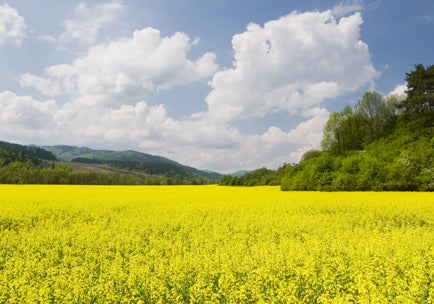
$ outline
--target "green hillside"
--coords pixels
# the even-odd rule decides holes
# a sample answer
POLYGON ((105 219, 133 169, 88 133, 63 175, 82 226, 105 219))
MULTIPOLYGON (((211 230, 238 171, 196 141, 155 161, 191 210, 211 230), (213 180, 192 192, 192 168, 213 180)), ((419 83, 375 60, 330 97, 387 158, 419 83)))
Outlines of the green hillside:
POLYGON ((53 153, 59 160, 64 161, 73 161, 78 158, 81 159, 88 159, 101 162, 113 161, 148 162, 155 162, 166 163, 176 165, 180 165, 179 163, 163 157, 147 154, 129 150, 120 152, 119 151, 103 150, 96 150, 84 147, 80 147, 63 145, 58 145, 54 146, 43 146, 42 148, 53 153))
POLYGON ((0 160, 3 162, 0 162, 0 166, 16 161, 20 161, 23 162, 28 160, 34 163, 40 163, 40 160, 56 160, 56 156, 52 153, 44 149, 34 146, 25 146, 2 141, 0 141, 0 160))
MULTIPOLYGON (((362 150, 348 150, 338 154, 328 151, 323 151, 305 159, 295 166, 286 166, 285 174, 281 182, 283 190, 314 190, 337 191, 379 191, 383 190, 394 191, 434 191, 434 126, 425 125, 416 128, 410 126, 408 121, 400 120, 392 133, 369 144, 362 150)), ((434 120, 432 114, 430 118, 434 120)))
POLYGON ((218 180, 221 176, 219 173, 199 170, 195 168, 187 166, 166 158, 130 150, 126 151, 96 150, 84 147, 79 147, 63 145, 57 145, 55 146, 43 146, 44 149, 53 153, 60 160, 68 162, 92 164, 105 164, 119 169, 135 171, 151 175, 160 175, 181 180, 193 180, 196 178, 203 179, 218 180))

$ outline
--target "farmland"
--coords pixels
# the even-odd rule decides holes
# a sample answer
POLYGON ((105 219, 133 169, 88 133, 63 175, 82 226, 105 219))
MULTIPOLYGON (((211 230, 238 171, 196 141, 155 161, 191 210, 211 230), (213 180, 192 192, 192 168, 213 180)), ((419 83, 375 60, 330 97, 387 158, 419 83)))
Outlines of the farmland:
POLYGON ((0 185, 0 303, 370 303, 434 303, 434 193, 391 192, 387 193, 367 192, 281 192, 279 187, 167 186, 58 186, 0 185))

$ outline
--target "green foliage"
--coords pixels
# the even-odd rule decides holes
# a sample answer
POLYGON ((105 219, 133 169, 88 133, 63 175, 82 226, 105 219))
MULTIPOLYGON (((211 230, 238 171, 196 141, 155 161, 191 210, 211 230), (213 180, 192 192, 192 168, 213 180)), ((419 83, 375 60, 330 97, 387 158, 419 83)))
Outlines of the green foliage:
POLYGON ((324 129, 323 139, 321 143, 322 149, 336 155, 349 150, 358 150, 362 148, 364 136, 360 134, 366 133, 368 132, 364 132, 363 127, 365 123, 363 115, 354 113, 352 108, 348 105, 340 113, 332 113, 324 129))
POLYGON ((333 157, 328 153, 321 153, 321 155, 309 159, 289 168, 281 182, 282 190, 325 190, 323 191, 331 190, 332 174, 335 166, 333 157))
POLYGON ((42 164, 42 160, 57 160, 54 154, 38 147, 26 146, 0 141, 0 167, 11 163, 15 161, 24 162, 28 161, 36 165, 42 164))
POLYGON ((415 70, 411 72, 406 74, 406 80, 408 84, 408 89, 406 92, 408 96, 400 105, 404 112, 408 114, 415 113, 425 113, 434 111, 434 64, 426 68, 421 64, 415 66, 415 70))
POLYGON ((323 139, 321 143, 322 149, 336 155, 352 150, 362 150, 364 146, 388 134, 393 130, 395 123, 397 111, 395 106, 398 100, 397 96, 385 98, 380 94, 376 92, 366 92, 353 109, 348 105, 340 112, 332 113, 324 129, 323 139))
POLYGON ((220 178, 219 185, 238 186, 252 186, 275 185, 280 185, 280 181, 282 177, 281 172, 274 170, 270 170, 266 168, 260 168, 248 173, 247 173, 240 177, 236 176, 233 177, 229 175, 225 175, 220 178))
POLYGON ((416 130, 407 127, 407 120, 399 120, 395 130, 389 135, 367 145, 363 151, 349 151, 337 155, 324 151, 317 157, 304 160, 295 166, 289 167, 287 173, 282 179, 281 190, 310 190, 335 191, 434 191, 434 127, 428 127, 416 130))
POLYGON ((368 144, 389 133, 393 128, 393 126, 395 111, 389 99, 385 99, 382 95, 376 92, 366 92, 363 97, 356 105, 354 111, 356 118, 358 118, 358 133, 352 135, 362 138, 362 144, 368 144))
POLYGON ((170 165, 172 164, 152 162, 150 163, 144 162, 122 161, 111 161, 106 164, 116 168, 142 172, 146 174, 153 175, 161 175, 166 177, 170 177, 180 179, 191 179, 195 176, 191 172, 181 167, 170 165))
POLYGON ((408 83, 407 97, 393 95, 385 98, 376 92, 367 92, 353 109, 348 105, 340 112, 332 113, 324 129, 324 135, 321 145, 324 152, 304 155, 299 164, 289 168, 282 180, 281 186, 282 190, 311 190, 380 191, 384 190, 399 191, 434 191, 434 65, 426 68, 422 65, 417 65, 415 71, 408 73, 406 79, 408 83))
POLYGON ((16 161, 0 168, 0 184, 66 184, 89 185, 161 185, 184 184, 192 184, 197 185, 210 183, 211 181, 198 177, 194 177, 190 179, 182 179, 167 177, 159 175, 151 175, 147 176, 143 175, 123 174, 117 172, 112 174, 92 172, 76 171, 72 171, 71 167, 62 164, 52 167, 50 166, 38 167, 32 164, 24 163, 16 161))
POLYGON ((73 163, 94 164, 103 164, 103 161, 102 161, 98 159, 93 159, 82 157, 78 157, 73 159, 70 161, 73 163))
POLYGON ((301 161, 305 161, 309 159, 317 157, 321 155, 321 151, 313 149, 314 150, 310 150, 304 153, 301 159, 301 161))
POLYGON ((348 150, 349 146, 357 144, 350 141, 354 138, 359 138, 352 135, 356 132, 357 126, 357 122, 353 119, 354 117, 352 109, 350 106, 346 106, 341 112, 336 112, 331 114, 329 119, 324 129, 323 134, 323 139, 321 144, 322 149, 337 154, 341 153, 346 150, 348 150))

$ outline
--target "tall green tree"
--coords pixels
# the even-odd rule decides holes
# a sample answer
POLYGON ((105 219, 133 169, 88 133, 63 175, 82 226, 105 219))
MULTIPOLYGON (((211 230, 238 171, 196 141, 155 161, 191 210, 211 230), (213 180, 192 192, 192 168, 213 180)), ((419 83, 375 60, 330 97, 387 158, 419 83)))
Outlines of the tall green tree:
POLYGON ((395 114, 395 110, 379 92, 366 92, 356 105, 354 111, 359 118, 361 123, 359 136, 363 136, 363 143, 370 143, 379 138, 390 130, 395 114))
POLYGON ((344 133, 342 125, 344 121, 345 121, 351 117, 353 113, 351 108, 348 104, 341 112, 335 112, 330 115, 329 119, 326 124, 323 131, 323 138, 321 144, 321 146, 324 151, 328 151, 336 153, 341 153, 344 149, 344 133))
POLYGON ((430 112, 434 111, 434 64, 426 68, 421 64, 415 66, 415 70, 410 72, 411 73, 406 73, 407 88, 408 88, 406 92, 408 97, 399 105, 405 113, 423 113, 430 112))
POLYGON ((335 154, 339 154, 345 151, 361 149, 361 140, 358 129, 360 124, 359 119, 354 114, 351 106, 347 105, 341 112, 332 113, 323 131, 323 138, 321 144, 321 146, 324 151, 328 151, 335 154))

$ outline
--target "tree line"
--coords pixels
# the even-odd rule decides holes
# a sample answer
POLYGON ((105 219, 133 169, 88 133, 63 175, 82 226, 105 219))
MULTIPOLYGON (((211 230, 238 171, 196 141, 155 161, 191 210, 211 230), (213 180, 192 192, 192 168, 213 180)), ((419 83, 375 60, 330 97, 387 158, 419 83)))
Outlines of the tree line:
POLYGON ((277 170, 272 170, 265 168, 261 168, 245 174, 239 177, 235 176, 225 175, 220 178, 219 184, 229 186, 251 186, 274 185, 280 185, 283 175, 283 171, 281 167, 277 170))
POLYGON ((374 190, 415 191, 434 191, 434 66, 415 65, 415 70, 406 74, 407 87, 406 96, 383 96, 377 92, 367 92, 354 106, 346 105, 342 111, 331 114, 324 128, 321 146, 322 150, 312 150, 305 153, 298 164, 287 164, 276 170, 259 169, 263 174, 256 177, 251 175, 239 178, 224 176, 219 183, 223 185, 240 185, 247 186, 265 184, 281 184, 282 190, 362 191, 374 190))

